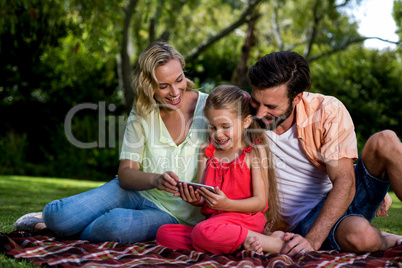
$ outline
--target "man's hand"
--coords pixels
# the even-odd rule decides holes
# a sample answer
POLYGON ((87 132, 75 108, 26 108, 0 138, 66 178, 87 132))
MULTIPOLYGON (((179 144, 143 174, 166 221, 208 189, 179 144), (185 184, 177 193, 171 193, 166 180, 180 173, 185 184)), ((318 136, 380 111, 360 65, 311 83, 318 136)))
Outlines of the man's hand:
POLYGON ((287 233, 285 233, 284 240, 285 241, 287 241, 282 249, 280 253, 290 255, 288 256, 298 258, 300 257, 311 251, 315 251, 314 247, 312 245, 312 241, 297 234, 287 233))
POLYGON ((177 184, 179 180, 179 177, 175 173, 171 171, 168 171, 164 173, 157 176, 156 179, 156 188, 159 190, 163 190, 173 194, 179 191, 178 190, 177 184))

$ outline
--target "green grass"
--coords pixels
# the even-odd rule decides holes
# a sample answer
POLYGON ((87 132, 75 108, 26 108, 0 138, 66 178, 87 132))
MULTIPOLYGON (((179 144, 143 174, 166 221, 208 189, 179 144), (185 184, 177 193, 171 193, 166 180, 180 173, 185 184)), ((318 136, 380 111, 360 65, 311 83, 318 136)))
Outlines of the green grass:
POLYGON ((398 199, 394 193, 390 191, 389 193, 393 201, 393 202, 388 211, 388 217, 375 217, 372 222, 372 224, 381 230, 384 231, 395 234, 402 235, 402 202, 398 199))
MULTIPOLYGON (((0 232, 7 233, 12 231, 13 223, 21 216, 27 213, 32 212, 41 211, 46 204, 51 201, 83 192, 104 184, 104 182, 98 182, 77 180, 54 178, 43 178, 16 176, 0 176, 0 232)), ((402 235, 402 204, 397 198, 393 192, 390 192, 393 203, 388 211, 389 217, 375 218, 372 224, 384 231, 402 235)), ((30 263, 9 258, 0 253, 0 267, 33 267, 30 263)))
MULTIPOLYGON (((80 193, 97 187, 105 183, 99 182, 65 179, 55 178, 44 178, 13 176, 0 176, 0 232, 7 233, 12 231, 14 222, 21 216, 27 213, 41 211, 46 204, 51 201, 80 193)), ((28 261, 21 261, 9 258, 0 253, 0 267, 33 267, 28 261)))
POLYGON ((12 231, 13 223, 21 216, 29 212, 33 212, 42 211, 44 206, 49 202, 53 200, 58 199, 77 194, 102 185, 104 182, 83 181, 79 180, 52 178, 22 177, 23 176, 0 176, 0 232, 8 232, 12 231))

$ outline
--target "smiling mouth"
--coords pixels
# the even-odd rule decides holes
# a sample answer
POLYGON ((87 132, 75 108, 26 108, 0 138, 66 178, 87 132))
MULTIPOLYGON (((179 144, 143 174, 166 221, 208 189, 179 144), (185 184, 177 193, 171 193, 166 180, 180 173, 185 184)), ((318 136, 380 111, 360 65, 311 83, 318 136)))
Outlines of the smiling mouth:
POLYGON ((170 98, 166 98, 169 103, 173 105, 176 105, 181 102, 181 95, 176 96, 178 97, 170 98))
POLYGON ((219 140, 215 140, 215 143, 219 146, 225 146, 229 141, 229 139, 228 139, 224 141, 219 140))
POLYGON ((266 129, 272 129, 272 125, 275 124, 276 121, 276 117, 271 116, 273 117, 269 118, 265 117, 257 119, 256 121, 260 126, 261 128, 266 129))
POLYGON ((270 117, 272 118, 263 117, 265 118, 261 118, 260 121, 263 123, 268 125, 273 123, 275 121, 275 117, 270 117))

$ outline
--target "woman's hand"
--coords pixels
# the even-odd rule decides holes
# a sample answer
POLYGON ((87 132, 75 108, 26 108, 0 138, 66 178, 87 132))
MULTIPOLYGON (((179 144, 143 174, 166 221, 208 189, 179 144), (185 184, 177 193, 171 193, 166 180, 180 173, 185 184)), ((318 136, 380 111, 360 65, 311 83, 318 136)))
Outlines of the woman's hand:
POLYGON ((163 190, 168 192, 174 194, 178 192, 178 189, 177 184, 179 180, 179 178, 175 173, 171 171, 168 171, 164 173, 157 176, 156 178, 155 187, 159 190, 163 190))
POLYGON ((200 190, 194 190, 194 188, 185 183, 179 183, 179 193, 173 195, 178 196, 180 196, 185 202, 189 203, 194 206, 202 206, 204 203, 204 199, 200 196, 199 191, 200 190))
POLYGON ((210 191, 205 188, 201 187, 199 191, 201 196, 202 196, 209 207, 216 210, 227 210, 228 204, 231 201, 226 196, 224 192, 222 191, 217 187, 215 187, 215 190, 216 194, 210 191))

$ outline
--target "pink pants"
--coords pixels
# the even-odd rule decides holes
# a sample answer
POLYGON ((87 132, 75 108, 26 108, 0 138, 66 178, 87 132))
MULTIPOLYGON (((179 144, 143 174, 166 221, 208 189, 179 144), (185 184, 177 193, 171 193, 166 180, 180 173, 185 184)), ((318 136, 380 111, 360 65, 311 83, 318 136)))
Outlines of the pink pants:
POLYGON ((235 252, 242 244, 246 238, 249 230, 262 233, 265 225, 265 218, 263 213, 259 212, 252 215, 232 212, 228 212, 214 215, 198 224, 194 227, 178 224, 167 224, 160 227, 157 232, 156 239, 158 244, 172 249, 183 250, 195 250, 203 252, 209 252, 215 254, 229 254, 235 252))

